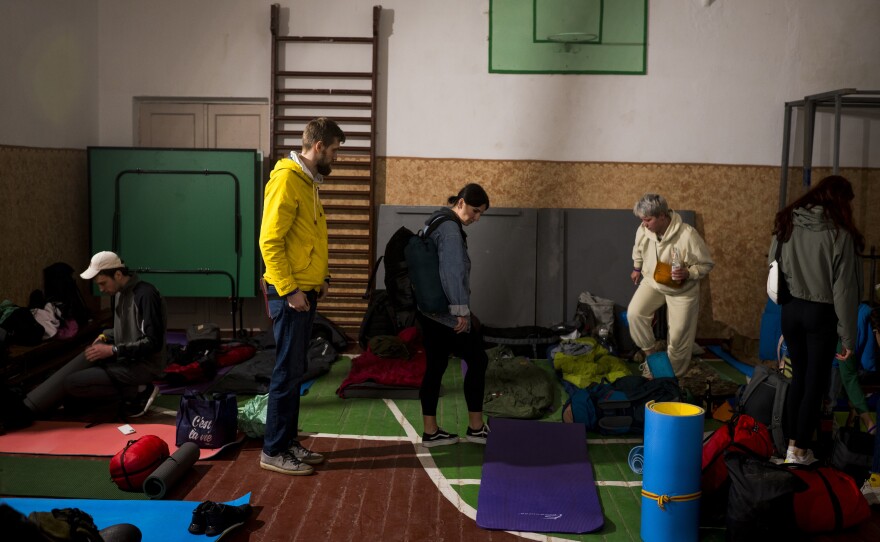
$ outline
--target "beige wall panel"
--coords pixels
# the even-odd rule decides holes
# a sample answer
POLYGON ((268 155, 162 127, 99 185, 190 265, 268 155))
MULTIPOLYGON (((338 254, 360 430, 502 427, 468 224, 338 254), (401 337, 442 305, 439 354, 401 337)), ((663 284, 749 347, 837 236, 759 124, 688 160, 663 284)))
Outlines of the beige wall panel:
MULTIPOLYGON (((89 231, 87 166, 86 151, 77 150, 0 146, 0 188, 3 203, 0 215, 0 231, 3 237, 3 255, 0 259, 0 299, 8 299, 21 306, 27 306, 30 291, 43 288, 42 269, 56 262, 66 262, 79 272, 86 267, 90 258, 89 249, 89 231)), ((87 285, 78 278, 82 292, 88 292, 87 285)))
MULTIPOLYGON (((673 164, 543 162, 420 159, 391 157, 378 160, 377 203, 401 205, 440 205, 467 182, 478 182, 486 188, 493 206, 505 207, 630 209, 643 193, 656 192, 665 196, 673 208, 696 210, 698 227, 712 251, 717 266, 703 285, 699 337, 728 337, 735 334, 758 338, 761 314, 766 300, 766 256, 779 194, 779 168, 762 166, 673 164)), ((841 171, 854 183, 856 220, 871 245, 880 245, 880 170, 857 169, 841 171)), ((793 170, 789 187, 789 202, 801 194, 799 170, 793 170)), ((820 179, 830 171, 816 169, 814 179, 820 179)), ((638 223, 633 219, 633 236, 638 223)), ((629 300, 615 300, 625 305, 629 300)))

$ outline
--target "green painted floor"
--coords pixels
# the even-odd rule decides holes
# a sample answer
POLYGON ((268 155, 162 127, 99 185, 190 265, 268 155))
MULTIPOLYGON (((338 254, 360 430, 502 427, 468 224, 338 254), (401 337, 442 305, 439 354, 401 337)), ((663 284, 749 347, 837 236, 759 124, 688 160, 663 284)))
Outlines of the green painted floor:
MULTIPOLYGON (((627 456, 632 447, 641 444, 640 435, 629 435, 624 439, 608 439, 596 434, 588 434, 588 447, 606 522, 601 531, 587 535, 554 534, 556 538, 568 540, 596 540, 621 541, 640 540, 641 475, 635 473, 627 466, 627 456), (636 482, 631 487, 624 486, 622 482, 636 482)), ((407 432, 383 399, 340 399, 335 391, 350 369, 350 361, 346 358, 334 364, 329 374, 320 378, 302 399, 300 425, 304 432, 330 434, 396 437, 405 437, 407 432)), ((418 450, 428 452, 443 476, 449 480, 461 480, 467 483, 452 486, 467 506, 476 509, 482 466, 483 446, 469 443, 461 443, 457 445, 418 450)), ((445 393, 440 400, 437 419, 441 426, 452 432, 464 432, 467 422, 467 410, 462 390, 462 377, 458 362, 451 361, 443 381, 445 393)), ((419 436, 422 428, 420 404, 417 400, 393 400, 393 404, 419 436)), ((744 384, 745 377, 722 361, 706 362, 724 377, 744 384)), ((542 419, 548 421, 561 421, 560 407, 566 395, 560 384, 555 410, 542 419)), ((701 529, 701 540, 724 540, 724 530, 701 529)), ((714 430, 719 424, 709 419, 706 431, 714 430)), ((523 442, 527 446, 541 443, 523 442)))

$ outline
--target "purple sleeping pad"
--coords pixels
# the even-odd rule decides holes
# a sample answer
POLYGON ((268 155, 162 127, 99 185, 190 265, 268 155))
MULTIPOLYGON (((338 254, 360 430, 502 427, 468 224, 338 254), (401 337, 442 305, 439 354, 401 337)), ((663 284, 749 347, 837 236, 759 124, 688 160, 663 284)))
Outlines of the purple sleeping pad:
POLYGON ((491 422, 491 429, 485 450, 476 521, 479 526, 488 529, 535 532, 582 533, 592 532, 602 528, 604 521, 587 449, 585 426, 579 423, 560 423, 494 418, 491 422))

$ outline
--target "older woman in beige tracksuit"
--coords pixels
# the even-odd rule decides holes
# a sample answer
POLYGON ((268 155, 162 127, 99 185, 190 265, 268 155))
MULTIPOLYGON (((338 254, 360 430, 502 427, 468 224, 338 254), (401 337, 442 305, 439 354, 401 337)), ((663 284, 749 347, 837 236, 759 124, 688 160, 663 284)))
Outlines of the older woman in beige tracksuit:
MULTIPOLYGON (((715 267, 709 249, 699 233, 691 226, 682 222, 680 215, 669 208, 665 199, 657 194, 645 194, 634 206, 633 213, 643 221, 636 233, 632 256, 633 264, 631 279, 638 287, 628 307, 627 317, 631 336, 636 345, 648 355, 656 351, 656 342, 652 327, 653 314, 666 303, 668 316, 668 344, 667 353, 675 375, 679 378, 686 372, 690 362, 698 320, 700 281, 715 267), (673 249, 677 250, 681 266, 672 269, 673 249)), ((652 377, 646 363, 643 367, 643 376, 652 377)))

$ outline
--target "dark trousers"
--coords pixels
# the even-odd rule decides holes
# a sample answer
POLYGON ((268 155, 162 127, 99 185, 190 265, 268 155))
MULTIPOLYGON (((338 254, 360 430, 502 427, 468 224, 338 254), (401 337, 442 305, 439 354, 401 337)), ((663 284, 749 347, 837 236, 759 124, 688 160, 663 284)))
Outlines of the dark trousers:
POLYGON ((313 291, 305 292, 310 305, 310 311, 299 312, 288 306, 286 299, 278 299, 274 286, 268 285, 269 295, 275 295, 276 299, 269 299, 269 311, 273 321, 273 328, 276 341, 276 360, 270 382, 263 450, 268 455, 275 456, 287 449, 298 436, 298 423, 300 403, 300 385, 307 370, 307 354, 317 303, 317 292, 313 291))
MULTIPOLYGON (((112 380, 105 369, 86 360, 84 353, 80 353, 27 395, 25 402, 31 409, 38 413, 48 413, 62 404, 74 411, 86 409, 90 406, 132 397, 137 393, 137 384, 124 385, 112 380)), ((145 380, 143 384, 148 384, 152 380, 145 380)))
POLYGON ((823 396, 829 383, 830 373, 837 345, 837 318, 833 304, 812 302, 797 298, 793 299, 782 306, 782 330, 792 361, 792 381, 788 391, 786 406, 787 414, 787 435, 800 448, 810 448, 814 431, 818 428, 823 396))
POLYGON ((472 330, 468 333, 457 333, 451 328, 419 314, 419 321, 422 327, 427 366, 420 390, 420 397, 423 416, 436 416, 442 378, 447 368, 449 356, 453 354, 463 359, 467 365, 467 371, 464 380, 464 394, 469 412, 482 412, 485 383, 485 375, 488 359, 482 343, 482 333, 472 330))

